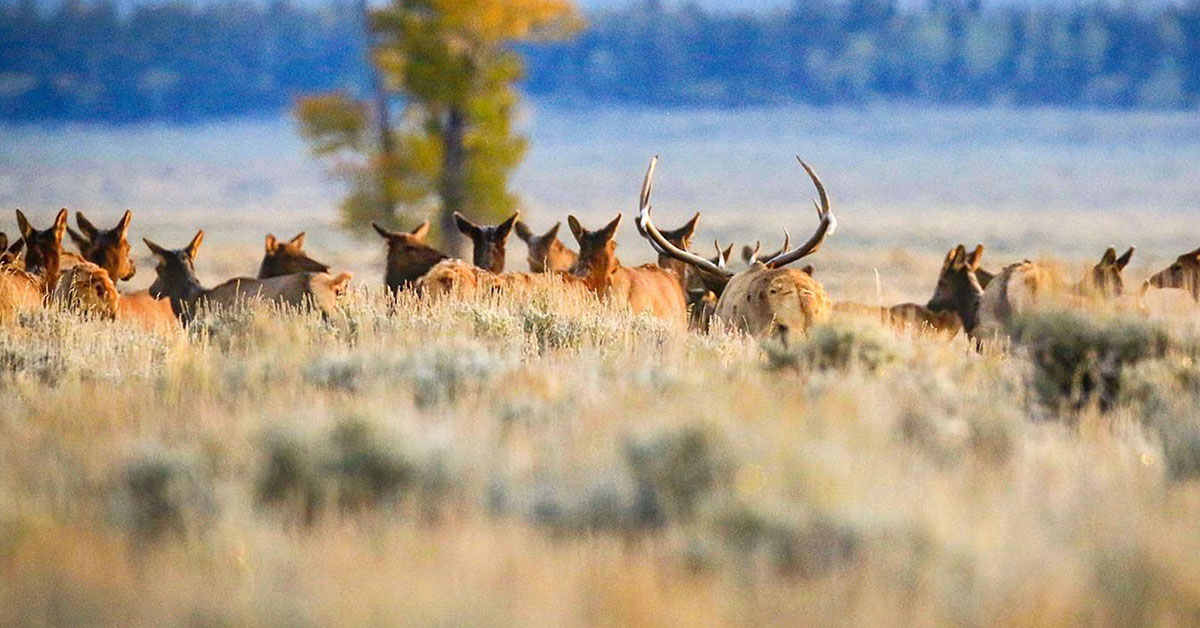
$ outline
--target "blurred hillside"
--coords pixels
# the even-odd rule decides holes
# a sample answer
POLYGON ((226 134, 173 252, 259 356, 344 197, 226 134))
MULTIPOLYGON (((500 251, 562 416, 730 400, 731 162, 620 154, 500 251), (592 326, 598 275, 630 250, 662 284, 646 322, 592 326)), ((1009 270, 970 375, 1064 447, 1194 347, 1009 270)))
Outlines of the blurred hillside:
MULTIPOLYGON (((706 5, 648 1, 615 10, 593 11, 589 28, 572 42, 526 48, 528 94, 582 106, 614 103, 658 107, 735 107, 794 103, 839 104, 885 100, 964 105, 1060 106, 1126 109, 1183 109, 1195 107, 1200 93, 1200 0, 1183 3, 1038 4, 937 0, 915 7, 892 0, 848 0, 844 2, 798 2, 794 7, 754 13, 705 9, 706 5)), ((192 120, 244 114, 276 114, 304 92, 359 88, 362 56, 360 17, 353 3, 340 0, 315 6, 284 2, 118 5, 112 0, 62 3, 51 9, 32 0, 0 2, 0 118, 12 120, 192 120)), ((758 0, 743 7, 766 6, 770 0, 758 0)))

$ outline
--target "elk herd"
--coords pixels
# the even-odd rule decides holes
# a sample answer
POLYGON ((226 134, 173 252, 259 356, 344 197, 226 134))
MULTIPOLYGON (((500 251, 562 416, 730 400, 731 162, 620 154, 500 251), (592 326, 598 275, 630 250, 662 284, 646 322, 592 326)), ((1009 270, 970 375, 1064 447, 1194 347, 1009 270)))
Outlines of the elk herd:
MULTIPOLYGON (((429 221, 405 232, 372 225, 386 245, 385 284, 392 294, 408 292, 431 299, 450 293, 521 291, 550 278, 556 290, 611 300, 635 312, 703 331, 715 325, 761 336, 799 332, 838 316, 870 315, 892 325, 925 328, 952 335, 962 331, 976 340, 1002 335, 1015 314, 1040 304, 1084 305, 1139 311, 1148 289, 1178 288, 1200 302, 1200 249, 1185 254, 1143 283, 1137 295, 1127 290, 1121 274, 1135 253, 1132 247, 1120 255, 1111 247, 1078 283, 1063 286, 1046 267, 1025 259, 993 273, 982 268, 983 245, 968 251, 961 243, 946 253, 932 298, 925 304, 905 303, 887 307, 833 301, 809 266, 796 263, 815 254, 838 227, 828 192, 810 165, 798 161, 817 191, 817 224, 810 237, 793 248, 786 227, 781 249, 763 255, 760 246, 743 248, 744 268, 735 272, 729 263, 733 247, 716 245, 712 258, 692 251, 700 213, 675 230, 660 229, 653 221, 651 202, 657 157, 650 164, 643 181, 634 227, 658 255, 657 264, 623 266, 616 252, 621 213, 600 228, 588 229, 572 214, 566 221, 579 250, 573 251, 559 239, 560 222, 539 235, 514 215, 497 225, 479 225, 455 213, 454 224, 473 246, 470 263, 447 255, 428 243, 429 221), (526 246, 529 272, 506 272, 507 244, 513 232, 526 246)), ((143 239, 155 261, 156 279, 146 291, 120 291, 116 286, 136 274, 128 236, 132 215, 128 210, 112 229, 99 229, 80 212, 76 214, 77 231, 68 226, 68 210, 62 209, 47 229, 36 229, 21 210, 15 211, 20 236, 12 243, 0 232, 0 318, 55 304, 160 329, 186 324, 204 307, 235 308, 259 300, 335 314, 353 275, 332 270, 305 254, 303 232, 285 243, 268 234, 258 276, 235 278, 207 288, 196 277, 195 262, 205 234, 201 230, 183 248, 173 249, 143 239), (67 234, 79 253, 63 251, 63 236, 67 234)))

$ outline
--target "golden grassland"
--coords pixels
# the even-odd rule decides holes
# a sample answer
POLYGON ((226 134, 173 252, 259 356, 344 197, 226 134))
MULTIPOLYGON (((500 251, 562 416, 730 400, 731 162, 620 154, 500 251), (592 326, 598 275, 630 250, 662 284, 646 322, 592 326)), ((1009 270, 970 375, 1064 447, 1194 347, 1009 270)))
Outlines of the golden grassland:
MULTIPOLYGON (((392 303, 368 271, 338 317, 265 309, 201 317, 189 330, 157 335, 52 309, 0 330, 0 626, 725 626, 762 625, 1182 626, 1200 623, 1200 488, 1200 346, 1190 311, 1165 321, 1096 311, 1039 313, 1018 320, 1013 340, 975 351, 966 339, 890 330, 871 320, 835 321, 785 345, 729 333, 689 334, 585 298, 562 298, 546 286, 521 299, 495 295, 392 303)), ((923 301, 932 287, 939 256, 881 252, 862 246, 821 258, 835 287, 874 299, 873 268, 907 282, 884 295, 923 301)), ((227 258, 219 246, 201 251, 199 265, 216 275, 214 258, 248 273, 255 263, 249 248, 227 258)), ((335 262, 366 269, 375 253, 362 247, 335 262)), ((142 262, 138 280, 148 281, 154 270, 142 262)))

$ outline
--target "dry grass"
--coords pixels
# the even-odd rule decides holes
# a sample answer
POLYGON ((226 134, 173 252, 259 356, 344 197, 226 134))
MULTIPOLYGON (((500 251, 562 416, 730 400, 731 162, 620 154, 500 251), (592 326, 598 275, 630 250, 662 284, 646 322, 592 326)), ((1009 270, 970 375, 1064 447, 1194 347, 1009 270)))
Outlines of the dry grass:
POLYGON ((1200 511, 1200 383, 1191 323, 1056 312, 1029 319, 1011 349, 974 352, 966 341, 879 328, 869 321, 837 323, 782 347, 730 334, 689 335, 584 298, 561 299, 543 290, 517 300, 494 295, 391 303, 379 289, 360 288, 348 298, 342 318, 265 310, 200 319, 189 331, 162 335, 51 310, 0 330, 0 546, 0 625, 123 626, 576 626, 905 625, 1058 626, 1191 625, 1200 619, 1200 540, 1193 528, 1200 511), (1091 375, 1104 381, 1102 397, 1077 386, 1091 375))

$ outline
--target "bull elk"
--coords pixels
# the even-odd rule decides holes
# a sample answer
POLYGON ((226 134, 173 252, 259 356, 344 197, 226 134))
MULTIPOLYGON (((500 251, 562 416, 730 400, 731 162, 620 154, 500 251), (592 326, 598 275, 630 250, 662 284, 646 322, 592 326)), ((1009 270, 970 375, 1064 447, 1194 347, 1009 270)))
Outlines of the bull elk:
POLYGON ((495 226, 482 226, 476 224, 457 212, 452 215, 458 230, 472 241, 473 247, 473 263, 477 267, 493 273, 503 273, 505 265, 507 240, 519 216, 519 212, 514 214, 506 220, 495 226))
POLYGON ((615 237, 623 216, 619 214, 609 223, 596 231, 585 229, 574 215, 568 216, 568 224, 580 248, 579 257, 569 273, 580 278, 588 289, 599 296, 609 298, 625 304, 635 313, 647 313, 680 325, 685 324, 687 307, 681 279, 674 273, 655 265, 648 264, 632 268, 621 265, 616 253, 615 237))
POLYGON ((79 250, 83 261, 90 262, 105 270, 114 281, 128 281, 136 275, 136 267, 130 255, 131 249, 127 236, 133 212, 127 209, 114 228, 106 230, 98 228, 80 212, 76 212, 76 219, 79 231, 67 228, 68 234, 79 250))
POLYGON ((200 306, 227 308, 240 307, 254 300, 262 300, 297 307, 314 306, 327 316, 336 312, 336 299, 345 289, 352 277, 351 273, 343 273, 336 276, 326 273, 306 272, 265 279, 235 278, 210 289, 204 288, 195 276, 194 260, 205 233, 200 230, 188 245, 181 249, 169 250, 144 238, 145 242, 157 259, 157 277, 148 292, 152 297, 169 299, 173 312, 185 323, 191 320, 200 306))
POLYGON ((557 237, 561 224, 557 223, 546 232, 540 235, 534 234, 524 222, 518 220, 515 225, 516 234, 527 246, 527 259, 530 271, 535 273, 558 272, 567 273, 575 263, 578 257, 576 253, 565 246, 557 237))
POLYGON ((329 266, 313 259, 303 250, 306 234, 302 232, 286 242, 281 242, 272 234, 268 234, 265 239, 265 252, 257 275, 258 279, 264 279, 305 272, 326 273, 330 270, 329 266))
POLYGON ((808 273, 787 266, 816 252, 824 241, 836 228, 836 223, 825 188, 813 170, 804 162, 797 158, 817 189, 820 201, 816 206, 820 223, 808 241, 794 249, 786 247, 780 254, 764 259, 755 259, 746 270, 736 273, 703 257, 681 249, 670 243, 654 225, 651 219, 650 199, 657 156, 651 162, 645 177, 641 194, 638 219, 640 228, 656 251, 685 263, 699 271, 706 284, 717 288, 719 296, 713 312, 713 319, 754 335, 772 334, 778 331, 796 330, 804 331, 814 324, 827 320, 831 310, 831 303, 822 285, 808 273))
POLYGON ((433 267, 443 260, 450 259, 447 255, 428 245, 425 241, 430 229, 430 222, 426 220, 411 231, 407 232, 390 230, 372 222, 373 229, 387 242, 387 258, 385 274, 385 283, 393 294, 410 287, 433 267))

